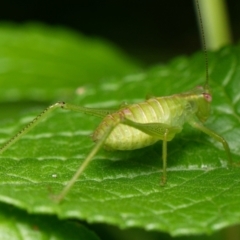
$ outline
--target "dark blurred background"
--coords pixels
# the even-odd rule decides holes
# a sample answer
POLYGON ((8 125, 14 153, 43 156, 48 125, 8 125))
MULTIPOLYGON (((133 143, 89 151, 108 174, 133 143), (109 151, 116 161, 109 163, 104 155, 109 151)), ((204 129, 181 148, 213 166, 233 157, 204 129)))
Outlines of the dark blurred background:
MULTIPOLYGON (((62 1, 53 0, 49 1, 43 0, 25 0, 19 1, 7 0, 2 0, 0 6, 0 21, 10 21, 20 23, 31 21, 38 21, 52 26, 59 25, 78 31, 88 36, 96 36, 109 40, 121 48, 130 55, 134 56, 146 64, 150 64, 161 61, 167 60, 179 54, 190 54, 200 48, 200 41, 196 21, 194 8, 192 0, 163 0, 159 1, 153 0, 144 1, 118 0, 98 0, 78 1, 74 0, 62 1)), ((236 0, 226 0, 233 35, 234 43, 240 38, 240 1, 236 0)))

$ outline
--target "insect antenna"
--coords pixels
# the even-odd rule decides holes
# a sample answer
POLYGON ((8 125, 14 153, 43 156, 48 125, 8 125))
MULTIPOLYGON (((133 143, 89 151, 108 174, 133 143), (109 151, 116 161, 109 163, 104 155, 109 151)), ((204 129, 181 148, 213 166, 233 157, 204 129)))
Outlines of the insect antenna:
POLYGON ((208 52, 206 47, 206 43, 204 31, 202 17, 200 9, 199 2, 198 0, 195 1, 198 15, 199 21, 200 30, 202 41, 203 51, 205 59, 205 65, 206 77, 206 81, 204 87, 204 89, 209 90, 209 75, 208 71, 209 73, 208 58, 208 52))

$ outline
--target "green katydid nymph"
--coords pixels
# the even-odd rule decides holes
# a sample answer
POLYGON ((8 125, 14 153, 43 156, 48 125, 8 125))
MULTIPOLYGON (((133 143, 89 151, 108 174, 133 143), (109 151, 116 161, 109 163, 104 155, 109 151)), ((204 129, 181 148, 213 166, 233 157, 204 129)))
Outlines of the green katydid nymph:
POLYGON ((59 102, 52 105, 45 110, 14 136, 0 148, 0 155, 6 150, 22 136, 24 135, 36 125, 51 112, 58 108, 80 112, 102 118, 102 121, 94 132, 92 138, 96 143, 95 145, 78 169, 72 178, 57 197, 58 202, 62 200, 73 186, 76 181, 89 164, 98 151, 104 146, 113 150, 132 150, 142 148, 153 144, 160 140, 162 141, 163 172, 161 178, 161 185, 166 184, 167 176, 167 142, 172 140, 177 133, 181 132, 185 123, 189 124, 193 127, 203 132, 222 144, 226 152, 229 163, 231 165, 231 156, 229 146, 225 139, 212 130, 202 125, 208 118, 210 114, 210 108, 212 97, 208 81, 208 62, 201 17, 198 2, 196 0, 202 33, 204 49, 206 61, 206 83, 202 86, 198 86, 192 90, 174 95, 161 97, 154 97, 150 98, 145 101, 135 104, 126 105, 117 110, 94 109, 73 105, 63 102, 59 102))

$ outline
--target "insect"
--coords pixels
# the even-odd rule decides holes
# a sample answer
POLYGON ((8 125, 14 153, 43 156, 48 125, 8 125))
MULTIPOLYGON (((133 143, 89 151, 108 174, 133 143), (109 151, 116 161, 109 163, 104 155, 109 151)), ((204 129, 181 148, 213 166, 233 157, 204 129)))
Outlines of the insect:
POLYGON ((94 109, 73 105, 63 102, 59 102, 52 105, 45 110, 14 136, 4 145, 0 149, 1 154, 35 126, 51 112, 58 108, 80 112, 102 118, 101 122, 92 135, 93 141, 97 142, 90 152, 72 178, 67 184, 62 191, 55 199, 59 202, 64 198, 78 178, 89 164, 97 152, 104 146, 110 149, 117 150, 132 150, 142 148, 151 145, 160 140, 162 141, 162 149, 163 171, 161 179, 161 185, 165 185, 167 178, 167 142, 172 140, 177 133, 181 132, 184 124, 188 123, 193 127, 203 132, 222 144, 226 152, 229 163, 231 165, 231 156, 229 146, 225 139, 212 130, 202 125, 208 118, 210 114, 210 106, 212 99, 211 91, 209 85, 208 71, 207 50, 206 50, 201 17, 197 0, 198 12, 200 18, 206 64, 206 82, 203 86, 199 86, 189 91, 183 93, 162 97, 153 97, 145 101, 135 104, 122 106, 119 110, 114 110, 94 109))

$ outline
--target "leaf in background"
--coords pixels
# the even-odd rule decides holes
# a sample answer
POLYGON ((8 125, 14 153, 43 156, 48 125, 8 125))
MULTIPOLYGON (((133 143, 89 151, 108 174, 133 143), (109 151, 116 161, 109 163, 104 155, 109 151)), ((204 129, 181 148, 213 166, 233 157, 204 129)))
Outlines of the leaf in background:
MULTIPOLYGON (((57 205, 51 199, 51 195, 59 193, 75 172, 94 144, 89 136, 100 121, 100 119, 62 110, 58 110, 4 153, 0 158, 1 164, 0 200, 26 210, 32 213, 56 214, 62 218, 74 218, 83 219, 89 222, 97 222, 113 224, 124 228, 129 227, 140 227, 146 229, 164 231, 173 235, 196 234, 210 233, 227 226, 239 223, 240 215, 240 168, 227 168, 226 154, 221 145, 198 131, 186 126, 181 134, 168 144, 168 184, 164 187, 159 186, 162 165, 161 158, 161 142, 150 147, 138 150, 125 152, 109 152, 101 150, 71 190, 62 204, 57 205)), ((124 101, 131 103, 142 100, 146 94, 163 95, 168 95, 188 90, 204 82, 204 62, 202 54, 197 54, 189 58, 183 57, 174 60, 166 66, 156 66, 145 72, 116 79, 110 79, 105 82, 96 83, 93 87, 86 85, 81 93, 75 96, 72 102, 91 107, 108 107, 118 106, 124 101)), ((212 114, 206 125, 226 138, 230 145, 234 161, 239 161, 240 150, 239 99, 239 90, 240 61, 240 47, 233 48, 229 47, 210 55, 209 61, 210 67, 211 85, 213 89, 213 95, 212 114)), ((15 124, 3 122, 0 132, 1 144, 5 141, 38 113, 32 112, 23 117, 15 124)))
POLYGON ((92 39, 63 28, 53 28, 38 24, 15 25, 1 23, 0 28, 0 100, 4 101, 9 100, 9 101, 30 100, 40 101, 66 97, 71 96, 76 89, 87 83, 100 82, 107 76, 111 77, 122 76, 136 71, 140 67, 132 61, 117 48, 106 41, 96 38, 92 39))
POLYGON ((78 223, 63 221, 58 220, 55 216, 46 216, 30 215, 23 211, 11 206, 1 203, 0 206, 0 235, 1 239, 8 240, 17 240, 21 239, 28 240, 48 239, 63 240, 69 239, 74 240, 80 239, 87 240, 98 240, 99 238, 92 232, 80 224, 78 223))

